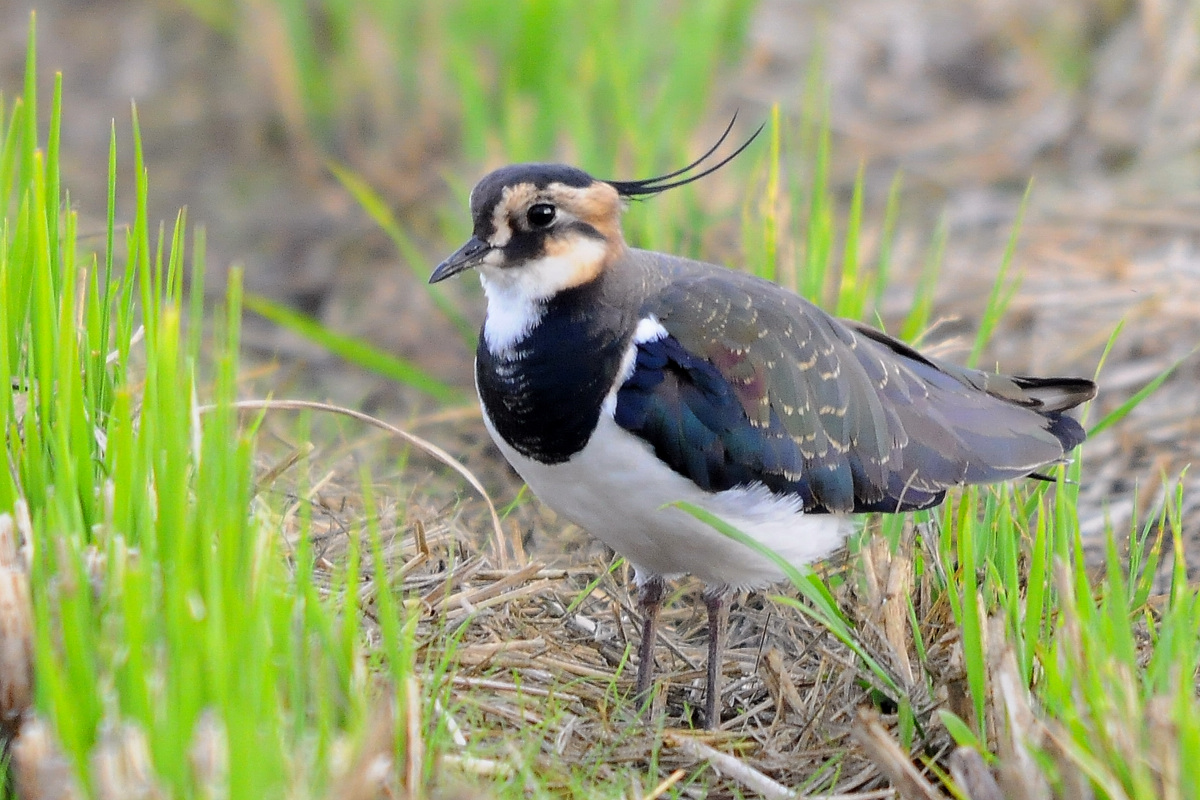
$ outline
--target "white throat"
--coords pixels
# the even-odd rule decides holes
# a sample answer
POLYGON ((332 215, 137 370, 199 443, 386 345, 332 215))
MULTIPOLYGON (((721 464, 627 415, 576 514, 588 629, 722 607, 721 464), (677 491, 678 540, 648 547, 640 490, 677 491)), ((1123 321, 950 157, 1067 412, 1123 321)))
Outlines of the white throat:
POLYGON ((479 268, 482 283, 487 299, 487 313, 483 328, 483 337, 489 351, 496 355, 509 353, 526 338, 543 317, 547 301, 561 291, 574 287, 595 275, 596 267, 606 255, 602 241, 582 239, 572 245, 568 254, 549 256, 528 262, 518 267, 499 267, 485 261, 479 268))

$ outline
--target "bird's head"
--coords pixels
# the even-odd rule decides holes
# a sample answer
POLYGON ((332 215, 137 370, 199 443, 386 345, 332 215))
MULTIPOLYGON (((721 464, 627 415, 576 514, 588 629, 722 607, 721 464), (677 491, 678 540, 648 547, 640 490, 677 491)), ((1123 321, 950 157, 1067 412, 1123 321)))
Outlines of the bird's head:
POLYGON ((685 175, 709 158, 727 137, 733 125, 733 119, 717 143, 698 160, 681 169, 654 178, 632 181, 598 180, 580 169, 560 164, 533 163, 509 165, 489 173, 471 190, 470 203, 474 235, 434 270, 429 282, 436 283, 470 268, 480 268, 486 283, 514 286, 527 299, 542 299, 591 281, 626 251, 620 220, 626 200, 646 197, 694 181, 715 171, 740 154, 761 131, 761 127, 732 154, 694 175, 685 175))

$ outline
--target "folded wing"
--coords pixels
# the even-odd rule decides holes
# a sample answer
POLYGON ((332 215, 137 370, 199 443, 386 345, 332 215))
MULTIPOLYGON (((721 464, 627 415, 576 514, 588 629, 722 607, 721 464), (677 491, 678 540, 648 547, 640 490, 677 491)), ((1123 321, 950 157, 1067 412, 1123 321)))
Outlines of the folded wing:
POLYGON ((618 392, 616 422, 647 441, 669 466, 711 492, 761 482, 774 492, 797 495, 809 511, 850 512, 910 510, 938 504, 950 486, 999 481, 1027 475, 1061 458, 1086 436, 1080 424, 1063 412, 1094 396, 1095 386, 1087 380, 1019 378, 965 369, 924 357, 909 346, 867 326, 835 319, 798 297, 749 276, 728 273, 679 277, 648 301, 642 312, 656 319, 668 335, 638 343, 633 373, 618 392))

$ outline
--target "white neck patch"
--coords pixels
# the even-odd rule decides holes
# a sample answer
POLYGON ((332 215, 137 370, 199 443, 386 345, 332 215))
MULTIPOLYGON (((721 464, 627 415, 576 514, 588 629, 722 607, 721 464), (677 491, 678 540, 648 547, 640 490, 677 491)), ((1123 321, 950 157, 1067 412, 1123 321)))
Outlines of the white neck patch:
POLYGON ((482 283, 487 299, 487 313, 483 329, 483 336, 489 351, 497 356, 508 353, 527 337, 544 315, 546 301, 562 291, 579 285, 595 275, 597 266, 606 256, 604 242, 581 236, 564 255, 548 256, 528 262, 518 267, 503 268, 484 262, 479 269, 482 283))
POLYGON ((634 373, 638 345, 658 340, 667 337, 669 333, 654 315, 649 315, 639 321, 635 329, 633 339, 622 358, 618 371, 618 378, 609 392, 602 404, 602 412, 610 417, 615 414, 618 392, 634 373))

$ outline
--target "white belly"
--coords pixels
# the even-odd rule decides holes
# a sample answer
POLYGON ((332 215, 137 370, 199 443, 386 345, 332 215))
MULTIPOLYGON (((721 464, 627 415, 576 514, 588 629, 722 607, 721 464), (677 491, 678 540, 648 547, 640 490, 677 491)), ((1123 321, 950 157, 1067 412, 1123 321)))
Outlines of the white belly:
POLYGON ((795 565, 805 565, 828 555, 842 545, 853 528, 848 516, 828 514, 804 515, 797 500, 772 495, 765 486, 741 487, 717 493, 706 492, 659 461, 648 444, 618 426, 605 408, 598 426, 585 448, 563 464, 545 465, 519 454, 497 435, 484 408, 485 425, 499 449, 542 501, 613 548, 635 565, 639 582, 654 574, 669 577, 690 573, 711 587, 756 588, 781 580, 784 574, 771 561, 679 509, 667 505, 682 500, 710 511, 795 565))

